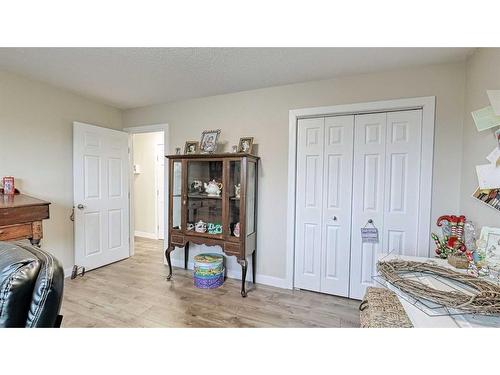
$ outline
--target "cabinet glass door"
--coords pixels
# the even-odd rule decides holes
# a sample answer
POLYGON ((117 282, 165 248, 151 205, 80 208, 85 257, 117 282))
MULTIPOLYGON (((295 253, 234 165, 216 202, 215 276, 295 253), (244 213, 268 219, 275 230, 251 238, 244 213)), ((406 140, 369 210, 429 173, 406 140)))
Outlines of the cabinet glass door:
POLYGON ((229 198, 228 214, 229 216, 228 220, 229 228, 229 239, 236 240, 240 237, 240 210, 241 172, 241 160, 230 160, 229 163, 228 186, 229 198))
POLYGON ((182 205, 181 206, 182 196, 182 161, 174 161, 172 164, 172 171, 171 169, 172 177, 172 193, 171 191, 172 199, 172 219, 171 225, 173 229, 181 229, 182 205))
POLYGON ((252 161, 248 161, 247 168, 247 180, 246 203, 246 236, 253 234, 255 231, 255 211, 256 201, 256 174, 257 172, 256 163, 252 161))
POLYGON ((187 226, 186 230, 194 233, 214 235, 219 236, 223 234, 222 205, 223 188, 222 184, 223 178, 223 164, 222 160, 210 161, 200 161, 195 160, 188 161, 187 176, 187 226))

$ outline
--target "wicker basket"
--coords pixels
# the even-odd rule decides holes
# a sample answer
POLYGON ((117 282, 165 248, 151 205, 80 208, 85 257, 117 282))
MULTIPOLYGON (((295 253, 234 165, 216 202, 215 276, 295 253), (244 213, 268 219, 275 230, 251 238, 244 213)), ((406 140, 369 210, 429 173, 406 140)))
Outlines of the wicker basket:
POLYGON ((359 308, 360 310, 360 320, 362 328, 412 328, 413 326, 398 298, 395 293, 387 289, 369 287, 366 292, 365 297, 359 308))
POLYGON ((450 254, 447 259, 449 264, 458 269, 467 269, 469 265, 469 262, 465 256, 465 255, 450 254))

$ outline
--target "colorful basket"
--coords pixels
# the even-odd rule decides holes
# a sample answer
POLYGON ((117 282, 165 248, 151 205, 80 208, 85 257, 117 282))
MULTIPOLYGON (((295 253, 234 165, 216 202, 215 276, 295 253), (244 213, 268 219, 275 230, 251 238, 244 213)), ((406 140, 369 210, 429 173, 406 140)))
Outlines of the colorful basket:
POLYGON ((208 289, 220 287, 224 281, 224 275, 223 256, 219 254, 200 254, 194 257, 194 283, 195 287, 208 289))

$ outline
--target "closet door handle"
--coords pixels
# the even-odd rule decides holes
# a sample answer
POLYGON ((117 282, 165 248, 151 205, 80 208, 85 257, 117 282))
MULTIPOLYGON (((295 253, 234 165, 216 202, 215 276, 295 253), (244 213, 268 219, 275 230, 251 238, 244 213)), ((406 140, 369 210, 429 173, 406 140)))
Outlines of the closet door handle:
POLYGON ((337 216, 333 216, 331 219, 334 221, 337 221, 338 220, 337 216))

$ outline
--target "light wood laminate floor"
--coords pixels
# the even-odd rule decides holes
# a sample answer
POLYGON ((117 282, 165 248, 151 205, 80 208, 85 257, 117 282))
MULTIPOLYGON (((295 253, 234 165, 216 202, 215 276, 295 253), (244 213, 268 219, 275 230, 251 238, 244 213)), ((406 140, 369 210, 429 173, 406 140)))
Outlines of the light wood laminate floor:
POLYGON ((192 271, 175 268, 173 281, 167 282, 168 267, 163 264, 162 241, 136 238, 134 257, 88 272, 82 277, 73 280, 66 278, 62 309, 63 319, 62 327, 359 327, 358 301, 306 291, 293 291, 257 284, 247 283, 248 297, 243 299, 240 295, 240 280, 227 279, 221 288, 209 290, 198 289, 193 286, 192 271))

